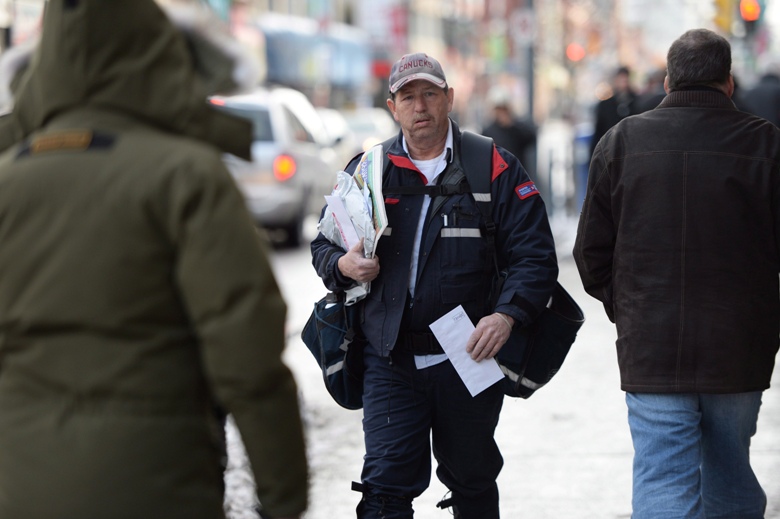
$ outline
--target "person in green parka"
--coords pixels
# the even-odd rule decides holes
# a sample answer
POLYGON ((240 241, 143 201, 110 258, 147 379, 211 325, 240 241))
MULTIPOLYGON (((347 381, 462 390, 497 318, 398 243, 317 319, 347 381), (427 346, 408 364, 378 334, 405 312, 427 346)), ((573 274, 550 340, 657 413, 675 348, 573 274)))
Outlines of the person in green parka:
POLYGON ((248 157, 251 134, 248 123, 213 110, 206 101, 209 90, 192 60, 192 45, 152 0, 48 0, 41 39, 25 73, 17 83, 13 109, 0 126, 0 262, 0 519, 224 519, 221 426, 215 407, 233 415, 252 465, 263 518, 298 518, 307 507, 307 462, 295 382, 282 360, 286 307, 268 261, 266 244, 255 229, 236 186, 221 161, 222 151, 248 157))

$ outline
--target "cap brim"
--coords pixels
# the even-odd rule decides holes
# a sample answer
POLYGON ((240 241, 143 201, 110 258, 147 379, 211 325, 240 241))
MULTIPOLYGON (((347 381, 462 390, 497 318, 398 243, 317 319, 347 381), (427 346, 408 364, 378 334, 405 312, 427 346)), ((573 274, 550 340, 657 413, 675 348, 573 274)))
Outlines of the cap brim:
POLYGON ((445 88, 447 85, 446 81, 427 73, 415 73, 404 77, 392 85, 390 87, 390 93, 395 93, 406 84, 415 80, 425 80, 432 83, 440 88, 445 88))

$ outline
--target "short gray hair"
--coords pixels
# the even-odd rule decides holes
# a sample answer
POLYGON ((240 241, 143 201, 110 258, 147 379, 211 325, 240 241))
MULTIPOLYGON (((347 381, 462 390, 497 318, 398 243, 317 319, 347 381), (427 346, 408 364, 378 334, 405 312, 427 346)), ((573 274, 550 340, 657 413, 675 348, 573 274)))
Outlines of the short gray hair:
POLYGON ((727 83, 731 72, 731 48, 729 43, 726 39, 707 29, 694 29, 686 32, 671 45, 667 55, 667 68, 668 86, 671 91, 677 90, 692 86, 707 86, 716 87, 727 83))

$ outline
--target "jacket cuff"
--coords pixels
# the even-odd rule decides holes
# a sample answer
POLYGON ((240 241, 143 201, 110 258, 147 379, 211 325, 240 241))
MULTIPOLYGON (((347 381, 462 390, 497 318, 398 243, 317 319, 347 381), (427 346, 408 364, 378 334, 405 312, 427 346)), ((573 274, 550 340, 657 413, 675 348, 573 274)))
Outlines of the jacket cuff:
POLYGON ((344 275, 339 269, 338 264, 339 259, 345 255, 345 253, 338 254, 334 254, 334 258, 332 258, 332 266, 333 278, 340 287, 344 287, 344 291, 355 284, 354 280, 344 275))
POLYGON ((499 305, 494 310, 494 312, 499 312, 512 317, 515 321, 513 328, 518 327, 525 327, 531 323, 531 319, 529 315, 518 307, 513 305, 499 305))

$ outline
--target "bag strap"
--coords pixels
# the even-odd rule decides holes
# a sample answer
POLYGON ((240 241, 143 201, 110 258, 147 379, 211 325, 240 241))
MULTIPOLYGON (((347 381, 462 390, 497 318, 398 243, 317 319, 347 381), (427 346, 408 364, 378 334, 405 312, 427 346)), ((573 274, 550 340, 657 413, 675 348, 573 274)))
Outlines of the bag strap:
POLYGON ((432 198, 442 196, 449 196, 459 194, 465 194, 473 192, 467 183, 460 183, 462 184, 450 185, 445 184, 441 185, 415 186, 395 186, 382 191, 386 194, 399 195, 412 195, 421 194, 428 195, 432 198))
POLYGON ((492 139, 469 131, 463 131, 461 141, 461 162, 476 204, 482 216, 485 227, 485 235, 487 242, 489 260, 493 263, 496 273, 499 274, 495 240, 496 225, 492 215, 491 175, 494 144, 492 139))
MULTIPOLYGON (((415 195, 420 194, 427 195, 433 198, 437 197, 471 193, 472 191, 468 183, 459 183, 457 184, 442 184, 423 186, 399 186, 387 187, 383 186, 383 192, 387 194, 400 195, 415 195)), ((382 143, 383 151, 383 177, 384 179, 391 162, 387 152, 389 148, 395 141, 398 137, 394 137, 387 140, 382 143)))

